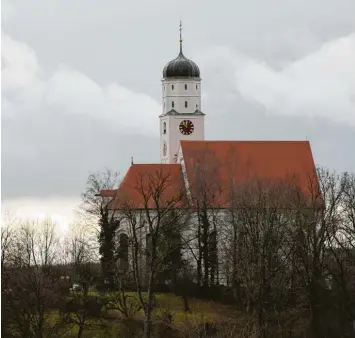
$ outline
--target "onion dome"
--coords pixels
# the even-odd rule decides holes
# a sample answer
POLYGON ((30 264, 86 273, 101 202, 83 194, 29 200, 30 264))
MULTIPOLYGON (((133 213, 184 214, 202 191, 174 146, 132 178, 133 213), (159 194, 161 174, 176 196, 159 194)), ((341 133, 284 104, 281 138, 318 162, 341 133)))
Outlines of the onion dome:
POLYGON ((176 77, 185 78, 200 78, 200 71, 198 66, 192 61, 185 57, 182 51, 181 23, 180 25, 180 50, 179 55, 165 66, 163 70, 163 78, 178 78, 176 77))
POLYGON ((174 78, 178 77, 191 78, 199 78, 200 76, 200 71, 198 66, 192 61, 186 58, 182 52, 181 50, 179 54, 179 55, 165 66, 163 72, 163 77, 166 78, 174 78))

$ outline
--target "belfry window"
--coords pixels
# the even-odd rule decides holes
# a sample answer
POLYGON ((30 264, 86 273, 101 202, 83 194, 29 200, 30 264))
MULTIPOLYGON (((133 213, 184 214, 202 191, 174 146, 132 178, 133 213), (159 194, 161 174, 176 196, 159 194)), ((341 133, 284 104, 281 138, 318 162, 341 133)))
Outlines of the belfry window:
POLYGON ((163 125, 163 134, 166 134, 166 122, 164 122, 163 125))
POLYGON ((187 90, 187 84, 185 84, 185 90, 187 90))
POLYGON ((186 100, 185 102, 185 108, 189 107, 188 106, 188 102, 186 100))
POLYGON ((172 85, 172 90, 174 90, 174 85, 172 85))
POLYGON ((172 108, 174 108, 174 101, 172 101, 172 108))

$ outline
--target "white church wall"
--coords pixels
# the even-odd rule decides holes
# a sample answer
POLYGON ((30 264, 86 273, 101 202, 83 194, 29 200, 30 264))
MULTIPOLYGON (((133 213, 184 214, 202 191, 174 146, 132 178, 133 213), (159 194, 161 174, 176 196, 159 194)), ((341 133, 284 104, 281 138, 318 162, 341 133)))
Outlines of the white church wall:
MULTIPOLYGON (((225 237, 228 225, 225 221, 226 214, 227 214, 225 210, 209 210, 208 215, 209 221, 211 225, 211 231, 214 224, 216 225, 217 239, 217 254, 218 262, 217 266, 218 272, 217 272, 219 284, 226 284, 226 278, 223 258, 226 247, 226 244, 224 238, 225 237)), ((196 258, 199 252, 198 245, 198 241, 196 237, 198 226, 198 217, 196 212, 192 212, 187 227, 181 233, 182 242, 181 253, 182 259, 188 262, 195 272, 197 268, 197 263, 196 258)), ((140 255, 139 259, 140 263, 140 273, 143 279, 143 283, 147 273, 146 260, 147 259, 146 252, 146 237, 149 232, 147 224, 144 226, 140 226, 137 232, 140 249, 140 255)), ((122 214, 116 211, 116 218, 120 219, 121 223, 119 228, 115 235, 117 243, 119 243, 119 238, 122 233, 126 233, 129 238, 132 238, 132 234, 131 227, 128 220, 124 218, 122 214)), ((137 211, 135 215, 135 219, 138 225, 141 225, 145 223, 145 217, 142 211, 137 211)), ((128 264, 129 268, 132 268, 132 248, 129 244, 129 260, 128 264)), ((155 211, 150 210, 152 217, 155 211)), ((202 276, 203 274, 203 266, 202 268, 202 276)))
MULTIPOLYGON (((222 209, 216 209, 208 211, 208 218, 211 226, 210 231, 212 231, 214 225, 216 226, 217 242, 217 255, 216 280, 218 277, 218 284, 225 285, 227 281, 227 277, 225 271, 225 265, 223 259, 225 255, 226 245, 225 238, 228 225, 225 221, 226 211, 222 209)), ((189 229, 184 232, 182 236, 183 236, 185 245, 182 252, 182 259, 186 260, 196 272, 197 267, 197 263, 196 258, 198 257, 199 251, 197 235, 198 225, 198 217, 196 212, 193 212, 191 216, 191 220, 189 229)), ((204 273, 204 268, 202 265, 202 276, 204 273)))
MULTIPOLYGON (((144 224, 144 216, 141 211, 138 210, 137 212, 133 212, 131 218, 131 222, 133 218, 136 222, 136 230, 138 240, 139 250, 139 255, 138 259, 139 263, 139 271, 141 278, 141 283, 144 285, 147 276, 146 253, 145 255, 146 243, 146 236, 148 232, 147 226, 140 226, 144 224)), ((116 211, 115 219, 120 220, 120 225, 118 229, 115 234, 115 239, 116 243, 119 243, 120 235, 122 234, 126 234, 129 240, 128 249, 128 258, 129 256, 128 264, 128 268, 131 272, 133 268, 133 260, 132 241, 133 237, 132 226, 130 220, 125 217, 124 212, 116 211)), ((118 267, 121 261, 117 261, 118 267)))

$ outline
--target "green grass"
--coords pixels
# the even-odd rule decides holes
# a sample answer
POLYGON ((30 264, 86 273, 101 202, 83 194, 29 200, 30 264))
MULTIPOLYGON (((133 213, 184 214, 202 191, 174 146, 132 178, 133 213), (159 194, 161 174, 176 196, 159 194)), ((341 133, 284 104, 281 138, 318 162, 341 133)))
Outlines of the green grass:
MULTIPOLYGON (((182 299, 172 294, 155 293, 156 306, 153 312, 153 320, 161 321, 166 319, 166 312, 172 315, 172 322, 175 327, 182 327, 189 323, 197 324, 207 322, 216 323, 241 316, 234 308, 212 302, 195 299, 189 299, 189 305, 191 312, 184 312, 182 299)), ((98 327, 94 327, 100 322, 97 320, 92 320, 88 321, 91 327, 85 328, 83 337, 87 338, 102 337, 119 337, 120 326, 120 322, 123 317, 118 310, 109 312, 109 317, 104 320, 107 329, 112 335, 105 335, 105 329, 98 327)), ((78 328, 74 323, 66 329, 69 329, 65 336, 69 338, 76 337, 78 328)), ((145 317, 142 309, 133 318, 137 320, 141 320, 145 317)), ((98 296, 99 292, 95 290, 90 290, 89 294, 93 296, 98 296)), ((50 314, 54 322, 59 314, 54 312, 50 314)), ((136 292, 130 292, 129 295, 134 297, 138 300, 136 292)), ((147 295, 143 293, 144 299, 147 295)))
MULTIPOLYGON (((189 303, 190 312, 184 312, 183 300, 179 297, 168 293, 155 293, 156 305, 153 311, 152 316, 153 321, 158 324, 172 318, 171 325, 174 329, 184 333, 196 333, 196 330, 206 323, 215 324, 222 324, 218 327, 228 331, 233 329, 234 334, 233 337, 251 337, 252 333, 245 334, 248 330, 253 329, 252 317, 248 314, 238 311, 234 307, 221 304, 216 302, 190 298, 189 303)), ((100 321, 91 319, 88 322, 91 326, 84 328, 83 338, 104 338, 108 337, 117 338, 122 338, 131 337, 131 334, 120 335, 120 331, 124 328, 125 317, 117 310, 111 310, 108 314, 102 321, 106 328, 99 327, 100 321)), ((273 337, 283 337, 285 333, 289 328, 293 317, 297 318, 300 314, 298 310, 293 313, 286 312, 282 314, 284 318, 284 326, 273 328, 273 337)), ((144 311, 140 310, 132 319, 133 323, 130 327, 143 327, 144 311)), ((76 324, 72 324, 66 327, 67 332, 65 333, 64 337, 72 338, 77 337, 78 328, 76 324)), ((305 316, 303 316, 296 324, 296 332, 300 332, 301 337, 305 327, 304 320, 305 316)), ((49 315, 54 324, 59 316, 59 312, 53 311, 49 315)), ((129 292, 128 295, 133 296, 138 303, 138 298, 136 292, 129 292)), ((100 293, 95 290, 91 290, 89 295, 98 296, 100 293)), ((146 298, 147 294, 143 292, 143 297, 146 298)), ((188 337, 195 337, 193 334, 188 337)))

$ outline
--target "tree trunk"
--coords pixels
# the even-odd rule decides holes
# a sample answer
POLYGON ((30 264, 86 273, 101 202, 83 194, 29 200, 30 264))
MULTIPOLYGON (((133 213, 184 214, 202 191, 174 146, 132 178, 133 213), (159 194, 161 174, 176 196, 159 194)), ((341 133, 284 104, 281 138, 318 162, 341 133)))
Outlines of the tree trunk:
POLYGON ((198 249, 197 268, 197 282, 198 286, 201 286, 202 274, 202 254, 201 235, 201 224, 199 220, 198 225, 198 231, 197 235, 198 243, 198 249))
POLYGON ((149 265, 149 276, 148 281, 147 300, 147 304, 145 314, 144 333, 143 337, 146 338, 151 338, 152 324, 151 316, 152 312, 153 290, 154 279, 156 271, 155 269, 156 259, 157 242, 155 237, 152 234, 151 250, 149 260, 150 260, 149 265))
POLYGON ((81 323, 79 326, 77 337, 77 338, 81 338, 83 334, 84 330, 84 323, 81 323))
POLYGON ((148 310, 149 314, 147 312, 147 315, 144 324, 144 333, 143 337, 146 338, 150 338, 151 336, 151 325, 152 327, 151 319, 151 315, 150 310, 148 310))
POLYGON ((151 319, 152 305, 152 298, 153 294, 152 293, 153 275, 153 271, 151 270, 150 269, 148 286, 147 299, 147 304, 145 316, 144 329, 144 333, 143 337, 146 338, 150 338, 151 336, 151 331, 152 323, 151 319))
POLYGON ((184 312, 189 312, 189 313, 191 312, 189 306, 188 297, 185 295, 183 295, 182 298, 183 298, 184 312))
POLYGON ((207 287, 209 284, 209 258, 208 237, 208 221, 206 213, 205 215, 206 210, 203 210, 204 215, 202 217, 203 232, 202 237, 203 260, 204 270, 203 286, 207 287))
POLYGON ((312 291, 314 292, 311 296, 311 337, 320 337, 321 335, 321 321, 322 323, 321 314, 321 309, 319 303, 319 301, 316 290, 312 291))

